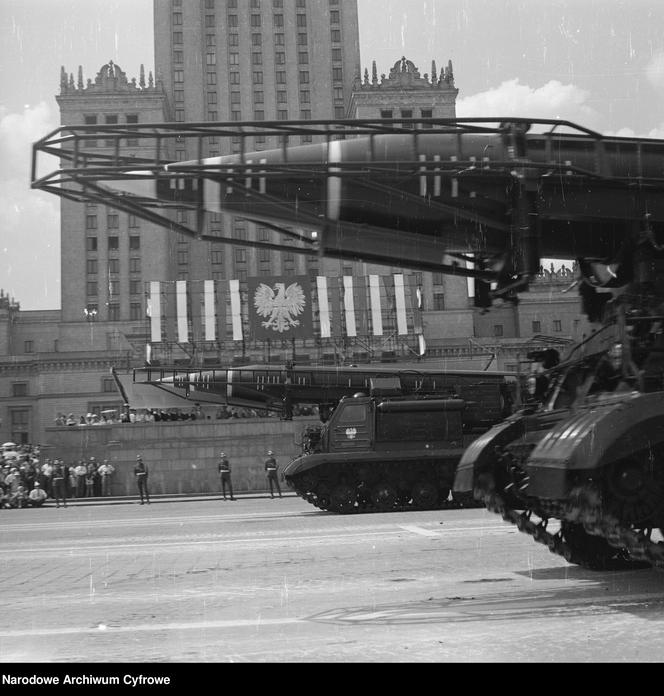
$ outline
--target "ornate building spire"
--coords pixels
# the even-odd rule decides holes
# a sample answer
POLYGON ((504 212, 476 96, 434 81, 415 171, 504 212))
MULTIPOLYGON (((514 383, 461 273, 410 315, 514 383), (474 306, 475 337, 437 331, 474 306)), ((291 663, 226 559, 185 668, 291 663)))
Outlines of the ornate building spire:
POLYGON ((145 88, 146 86, 144 65, 142 63, 140 66, 139 85, 141 88, 145 88))
POLYGON ((80 66, 79 64, 78 71, 77 87, 80 91, 84 88, 83 73, 81 64, 80 66))

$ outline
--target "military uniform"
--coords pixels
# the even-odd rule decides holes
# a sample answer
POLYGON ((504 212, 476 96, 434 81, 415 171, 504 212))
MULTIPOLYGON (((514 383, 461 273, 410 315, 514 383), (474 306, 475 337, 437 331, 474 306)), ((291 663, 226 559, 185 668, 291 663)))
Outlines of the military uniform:
POLYGON ((227 500, 226 489, 228 487, 230 495, 230 500, 234 501, 233 490, 231 478, 231 469, 229 461, 223 452, 220 455, 220 459, 218 465, 221 487, 224 500, 227 500))
POLYGON ((143 505, 145 501, 150 505, 150 501, 148 489, 148 468, 144 463, 140 455, 137 458, 137 462, 134 468, 134 473, 136 480, 141 501, 140 504, 143 505))
POLYGON ((272 451, 268 451, 268 456, 265 462, 265 469, 270 490, 271 497, 274 498, 274 489, 275 485, 280 498, 282 497, 277 474, 278 470, 277 463, 272 451))

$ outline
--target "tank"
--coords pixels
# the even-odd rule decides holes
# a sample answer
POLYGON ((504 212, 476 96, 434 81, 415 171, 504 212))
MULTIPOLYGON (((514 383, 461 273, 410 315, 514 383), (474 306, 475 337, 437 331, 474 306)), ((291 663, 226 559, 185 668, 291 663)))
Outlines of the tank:
MULTIPOLYGON (((311 504, 320 509, 344 514, 362 512, 381 512, 414 509, 433 509, 450 505, 475 505, 471 494, 461 493, 450 499, 456 468, 466 446, 475 436, 466 419, 467 404, 463 399, 431 396, 413 397, 392 397, 358 394, 341 400, 323 425, 306 427, 301 440, 302 454, 291 461, 283 470, 282 476, 288 485, 311 504)), ((476 423, 477 404, 469 412, 472 423, 476 423)), ((494 380, 496 402, 500 397, 498 382, 494 380)), ((487 398, 486 410, 491 408, 487 398)))
POLYGON ((664 317, 664 245, 658 244, 647 222, 625 247, 621 262, 610 268, 603 264, 587 264, 583 271, 585 313, 598 320, 596 332, 561 360, 554 353, 532 355, 534 368, 529 381, 529 397, 524 407, 474 441, 462 456, 453 487, 458 493, 472 493, 477 501, 570 562, 595 570, 647 565, 664 567, 664 317))

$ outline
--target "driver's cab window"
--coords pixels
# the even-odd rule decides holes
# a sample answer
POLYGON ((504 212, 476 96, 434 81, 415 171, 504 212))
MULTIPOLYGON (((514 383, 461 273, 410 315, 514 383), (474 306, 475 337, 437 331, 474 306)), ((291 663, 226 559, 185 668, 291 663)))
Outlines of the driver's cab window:
POLYGON ((348 404, 343 406, 339 417, 338 424, 345 424, 352 423, 356 424, 365 422, 366 418, 366 409, 365 405, 353 404, 348 404))

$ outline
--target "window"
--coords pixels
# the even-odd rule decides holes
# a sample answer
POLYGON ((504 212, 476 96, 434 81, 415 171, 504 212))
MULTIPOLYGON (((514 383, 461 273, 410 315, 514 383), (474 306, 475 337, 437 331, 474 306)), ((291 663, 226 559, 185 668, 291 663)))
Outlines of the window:
POLYGON ((286 84, 286 72, 284 71, 277 71, 276 74, 276 83, 281 85, 286 84))
POLYGON ((111 251, 115 251, 119 250, 119 237, 117 236, 109 236, 108 239, 108 250, 111 251))
POLYGON ((393 117, 393 111, 391 110, 381 110, 381 119, 392 119, 393 117))
POLYGON ((183 55, 183 51, 181 50, 175 50, 173 53, 173 63, 178 64, 180 64, 184 62, 183 55))
POLYGON ((254 102, 258 104, 262 104, 264 101, 264 92, 262 91, 255 91, 254 94, 254 102))
POLYGON ((130 295, 141 295, 141 280, 130 280, 129 285, 129 291, 130 295))
POLYGON ((211 264, 216 265, 222 265, 224 261, 223 255, 223 251, 217 250, 213 250, 211 253, 211 264))
POLYGON ((107 227, 110 229, 119 229, 119 215, 116 213, 109 213, 107 217, 107 227))
POLYGON ((188 251, 184 250, 180 250, 182 251, 177 251, 177 263, 180 265, 186 265, 188 262, 188 251))
POLYGON ((216 45, 216 35, 214 34, 207 34, 206 37, 206 46, 211 47, 215 47, 216 45))
POLYGON ((142 307, 141 303, 132 302, 130 305, 130 320, 135 321, 143 319, 142 307))
POLYGON ((182 13, 178 12, 177 13, 173 13, 173 25, 178 26, 182 25, 183 21, 182 20, 183 18, 182 13))
POLYGON ((28 340, 24 341, 24 353, 28 354, 32 354, 34 351, 34 345, 32 340, 28 340))
POLYGON ((111 377, 103 377, 101 387, 101 392, 106 393, 113 393, 116 391, 115 380, 111 377))
POLYGON ((273 17, 273 22, 275 27, 283 27, 284 25, 284 18, 283 14, 275 14, 273 17))
POLYGON ((183 32, 179 31, 175 31, 174 33, 173 31, 173 43, 176 44, 182 44, 183 42, 183 32))
POLYGON ((247 259, 247 253, 246 249, 242 248, 234 248, 234 254, 235 262, 240 264, 246 263, 247 259))
POLYGON ((98 285, 96 281, 91 281, 86 283, 86 293, 88 297, 96 297, 98 294, 98 285))
POLYGON ((306 46, 308 42, 308 37, 307 33, 299 33, 297 37, 297 41, 298 45, 302 46, 306 46))
POLYGON ((120 315, 120 308, 119 304, 115 303, 108 303, 108 321, 119 321, 120 315))
POLYGON ((261 71, 253 71, 253 82, 256 84, 263 84, 263 72, 261 71))
POLYGON ((184 71, 182 70, 174 70, 174 82, 177 83, 183 83, 184 81, 184 71))
POLYGON ((116 299, 119 294, 119 281, 117 280, 109 280, 109 296, 116 297, 116 299))
POLYGON ((24 382, 18 383, 12 383, 12 397, 24 397, 28 395, 28 383, 24 382))
MULTIPOLYGON (((208 72, 207 75, 207 84, 210 85, 216 85, 217 83, 217 76, 216 72, 208 72)), ((182 99, 179 101, 183 101, 183 97, 182 99)), ((177 97, 176 95, 176 99, 177 101, 177 97)))
POLYGON ((240 84, 240 73, 238 72, 231 72, 229 75, 229 80, 231 85, 236 85, 240 84))
POLYGON ((253 33, 252 36, 252 45, 260 47, 262 44, 262 35, 259 33, 253 33))
POLYGON ((300 71, 299 74, 299 80, 300 84, 308 84, 309 82, 309 71, 300 71))
POLYGON ((229 46, 234 47, 239 47, 239 34, 233 33, 229 35, 228 40, 229 46))
POLYGON ((184 90, 174 90, 174 98, 175 102, 184 102, 184 90))
MULTIPOLYGON (((134 215, 130 214, 128 217, 128 227, 133 229, 138 228, 140 227, 140 223, 138 218, 134 215)), ((130 248, 132 248, 131 245, 130 248)))
POLYGON ((234 14, 229 14, 228 16, 227 23, 228 27, 238 27, 238 15, 234 14))
POLYGON ((339 24, 340 16, 340 12, 337 10, 331 10, 330 13, 330 20, 332 24, 339 24))
POLYGON ((444 293, 433 293, 433 311, 441 311, 445 310, 445 297, 444 293))
POLYGON ((141 273, 141 258, 130 258, 129 263, 129 273, 141 273))
POLYGON ((281 104, 286 103, 287 103, 287 92, 282 90, 278 90, 280 91, 277 91, 277 103, 281 104))
POLYGON ((11 409, 11 440, 18 444, 27 444, 30 440, 29 426, 30 414, 29 409, 11 409))
POLYGON ((207 95, 207 103, 210 104, 217 104, 217 92, 208 92, 207 95))
POLYGON ((343 79, 343 69, 340 67, 334 67, 332 71, 332 76, 334 81, 342 81, 343 79))
POLYGON ((334 107, 335 117, 337 119, 342 119, 344 118, 346 113, 345 111, 345 107, 343 106, 336 106, 334 107))
POLYGON ((562 332, 562 322, 559 320, 554 320, 553 323, 553 328, 554 332, 562 332))
POLYGON ((286 63, 285 54, 284 52, 276 52, 275 55, 275 63, 279 65, 282 65, 286 63))
POLYGON ((274 36, 274 42, 275 46, 284 46, 285 44, 285 34, 281 33, 276 33, 274 36))
POLYGON ((215 15, 211 14, 206 14, 205 17, 205 27, 207 28, 211 28, 215 27, 216 22, 215 19, 215 15))
POLYGON ((496 337, 501 337, 505 334, 504 333, 503 325, 497 324, 498 325, 494 325, 493 330, 494 328, 493 335, 496 337))
POLYGON ((86 248, 88 252, 97 252, 98 247, 97 238, 98 237, 87 237, 86 240, 86 248))
POLYGON ((535 333, 541 333, 541 322, 536 320, 532 322, 532 332, 535 333))
POLYGON ((175 121, 178 122, 184 122, 185 118, 185 113, 184 109, 176 109, 175 112, 175 121))
POLYGON ((304 65, 309 63, 308 57, 309 59, 309 57, 307 52, 299 52, 298 55, 298 62, 300 65, 304 65))
POLYGON ((87 215, 86 218, 86 229, 97 229, 97 216, 95 215, 87 215))
POLYGON ((252 14, 251 16, 250 23, 251 27, 258 28, 262 27, 261 26, 261 15, 257 14, 252 14))
POLYGON ((229 64, 235 66, 239 65, 239 53, 230 53, 229 56, 229 64))
MULTIPOLYGON (((118 114, 107 114, 105 117, 105 121, 106 125, 118 125, 118 114)), ((107 147, 111 147, 115 145, 120 140, 112 139, 108 139, 104 142, 107 147)))
POLYGON ((98 272, 98 259, 88 259, 86 262, 86 271, 87 275, 96 275, 98 272))
POLYGON ((216 53, 212 52, 208 52, 207 54, 206 52, 206 64, 209 65, 216 65, 216 53))
POLYGON ((341 41, 341 34, 340 30, 334 29, 332 30, 331 31, 331 41, 336 43, 340 43, 341 41))

